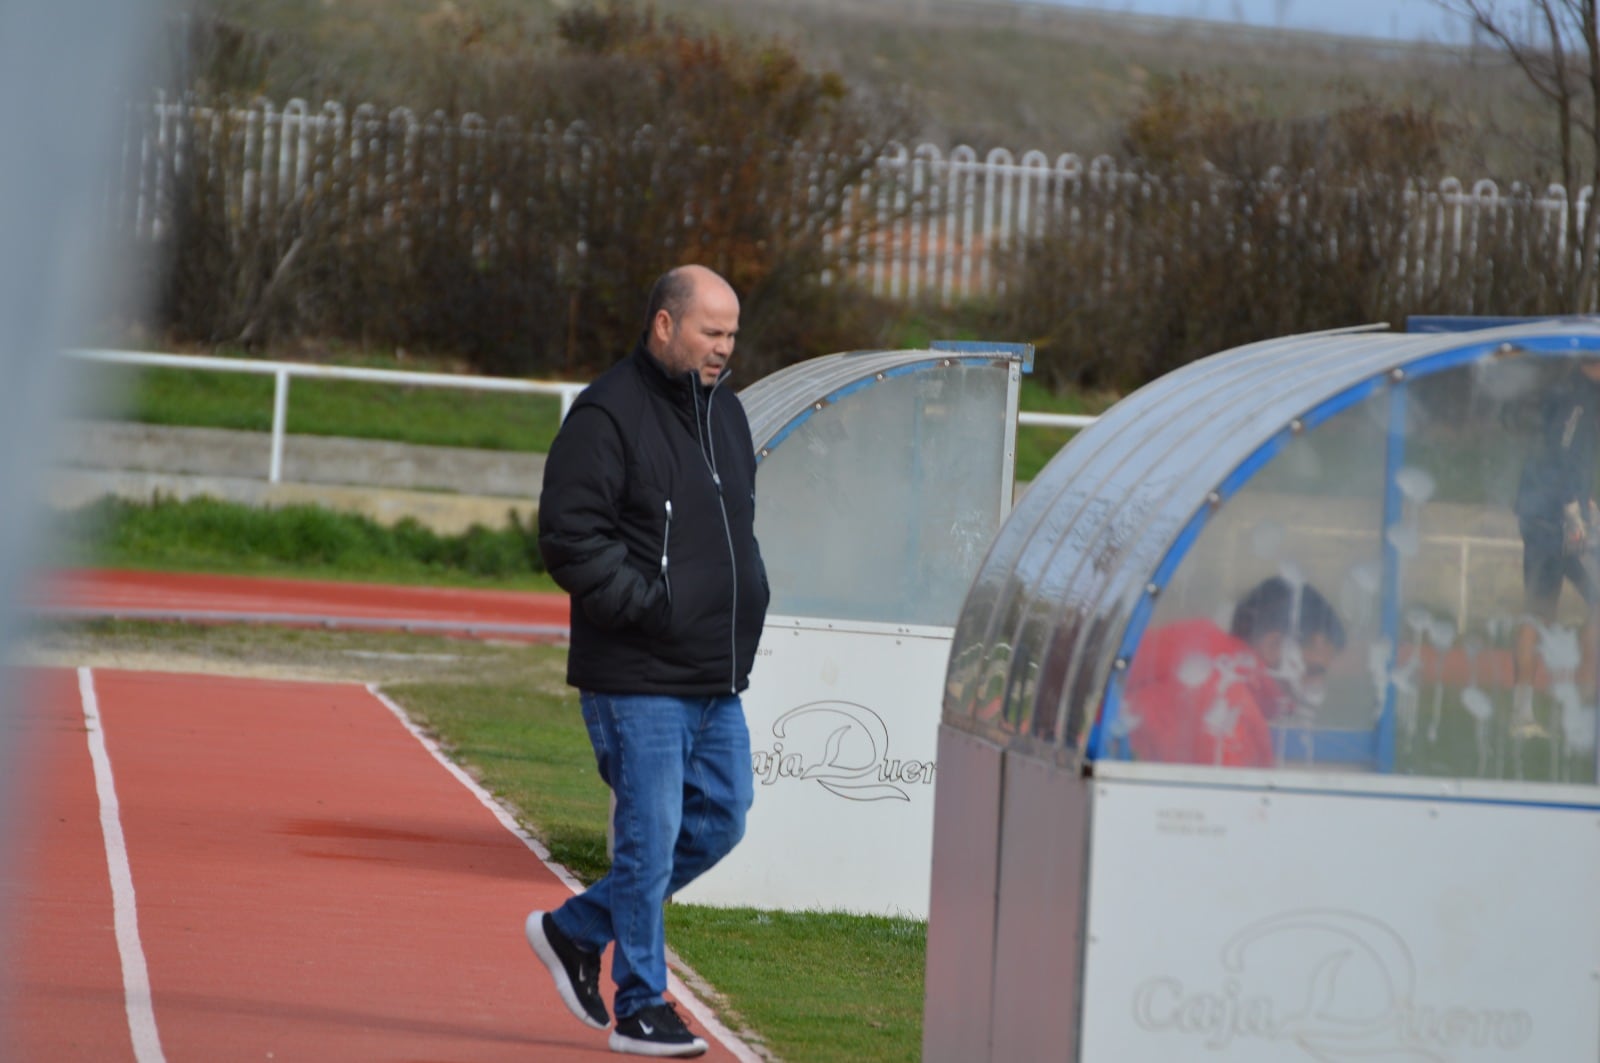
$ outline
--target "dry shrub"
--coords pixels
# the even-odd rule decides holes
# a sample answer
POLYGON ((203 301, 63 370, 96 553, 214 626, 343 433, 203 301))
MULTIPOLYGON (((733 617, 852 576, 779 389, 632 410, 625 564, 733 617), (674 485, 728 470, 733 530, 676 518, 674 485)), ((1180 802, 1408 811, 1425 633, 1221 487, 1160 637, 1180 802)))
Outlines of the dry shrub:
MULTIPOLYGON (((569 8, 560 18, 556 46, 534 53, 484 55, 478 27, 443 27, 419 100, 446 96, 496 120, 363 108, 297 145, 314 179, 274 185, 255 121, 222 100, 188 102, 165 149, 164 275, 157 325, 175 338, 262 346, 302 337, 338 338, 457 353, 486 373, 583 377, 610 363, 639 335, 647 286, 663 269, 698 261, 724 273, 744 298, 742 377, 747 380, 797 359, 877 341, 890 315, 842 283, 852 249, 868 246, 858 228, 842 243, 848 201, 875 197, 875 159, 898 129, 896 115, 861 103, 835 75, 811 71, 781 45, 753 46, 685 28, 644 9, 607 4, 569 8), (248 191, 240 187, 253 167, 262 171, 248 191)), ((198 46, 249 50, 234 35, 209 32, 198 46)))
POLYGON ((1013 331, 1036 339, 1041 370, 1053 384, 1129 389, 1199 357, 1245 343, 1292 333, 1386 321, 1398 323, 1412 313, 1531 313, 1556 311, 1561 306, 1552 228, 1542 224, 1528 195, 1502 213, 1481 216, 1475 254, 1445 261, 1421 255, 1417 242, 1436 238, 1439 208, 1417 176, 1434 169, 1449 129, 1430 112, 1360 101, 1312 123, 1260 119, 1218 87, 1187 79, 1159 86, 1127 127, 1123 145, 1134 162, 1131 172, 1080 180, 1064 192, 1063 207, 1015 263, 1002 310, 1013 331))

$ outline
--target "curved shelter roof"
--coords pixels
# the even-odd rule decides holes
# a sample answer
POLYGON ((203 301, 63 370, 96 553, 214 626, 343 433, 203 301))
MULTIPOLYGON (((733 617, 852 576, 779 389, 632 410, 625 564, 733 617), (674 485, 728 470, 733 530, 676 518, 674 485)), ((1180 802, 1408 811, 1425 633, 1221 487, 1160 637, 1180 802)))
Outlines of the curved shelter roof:
POLYGON ((877 383, 930 369, 963 364, 978 365, 1017 361, 1023 363, 1025 371, 1031 370, 1031 345, 972 343, 937 344, 929 349, 873 350, 846 352, 809 359, 766 376, 739 393, 749 420, 759 461, 815 413, 845 397, 877 383))
MULTIPOLYGON (((943 714, 946 722, 1033 755, 1063 763, 1096 758, 1116 735, 1095 725, 1114 722, 1122 678, 1152 620, 1153 612, 1208 525, 1297 438, 1311 436, 1343 414, 1362 406, 1369 437, 1404 439, 1407 387, 1422 379, 1453 370, 1469 390, 1486 368, 1521 355, 1600 355, 1600 323, 1570 318, 1472 332, 1412 334, 1354 330, 1273 339, 1210 356, 1165 376, 1121 401, 1063 450, 1033 482, 997 535, 964 601, 953 644, 943 714)), ((1389 470, 1376 473, 1380 508, 1397 513, 1393 445, 1389 470)), ((1372 541, 1393 560, 1379 527, 1372 541)))
POLYGON ((770 375, 741 393, 759 463, 757 525, 772 593, 769 617, 939 629, 947 638, 971 577, 1010 505, 1019 373, 1028 367, 1031 346, 961 342, 930 350, 873 351, 823 356, 770 375))

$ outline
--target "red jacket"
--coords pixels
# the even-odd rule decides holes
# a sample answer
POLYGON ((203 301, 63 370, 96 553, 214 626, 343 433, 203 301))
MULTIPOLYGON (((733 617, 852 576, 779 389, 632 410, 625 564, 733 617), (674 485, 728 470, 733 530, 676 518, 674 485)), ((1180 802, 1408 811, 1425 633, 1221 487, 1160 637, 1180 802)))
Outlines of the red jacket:
POLYGON ((1219 764, 1246 767, 1273 766, 1275 760, 1269 722, 1287 710, 1291 700, 1252 647, 1203 618, 1175 622, 1148 633, 1140 644, 1128 673, 1122 713, 1131 714, 1129 739, 1137 759, 1170 763, 1219 764))

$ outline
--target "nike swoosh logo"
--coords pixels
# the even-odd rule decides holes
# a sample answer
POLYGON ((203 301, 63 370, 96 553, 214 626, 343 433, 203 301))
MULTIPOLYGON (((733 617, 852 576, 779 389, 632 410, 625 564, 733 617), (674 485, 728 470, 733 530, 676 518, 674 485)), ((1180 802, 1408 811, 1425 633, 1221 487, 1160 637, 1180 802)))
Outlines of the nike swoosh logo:
POLYGON ((651 1035, 655 1032, 654 1028, 647 1023, 640 1021, 640 1030, 646 1035, 651 1035))

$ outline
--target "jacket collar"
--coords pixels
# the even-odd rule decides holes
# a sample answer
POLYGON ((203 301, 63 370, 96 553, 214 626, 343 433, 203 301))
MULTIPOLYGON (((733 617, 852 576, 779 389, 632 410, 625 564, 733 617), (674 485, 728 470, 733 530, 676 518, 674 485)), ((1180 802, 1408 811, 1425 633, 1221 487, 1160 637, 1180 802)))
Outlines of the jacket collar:
POLYGON ((700 383, 695 375, 689 372, 673 375, 649 350, 642 334, 630 355, 649 385, 670 399, 687 404, 693 399, 692 389, 698 388, 702 397, 726 383, 732 371, 732 366, 725 366, 716 383, 708 386, 700 383))

